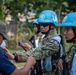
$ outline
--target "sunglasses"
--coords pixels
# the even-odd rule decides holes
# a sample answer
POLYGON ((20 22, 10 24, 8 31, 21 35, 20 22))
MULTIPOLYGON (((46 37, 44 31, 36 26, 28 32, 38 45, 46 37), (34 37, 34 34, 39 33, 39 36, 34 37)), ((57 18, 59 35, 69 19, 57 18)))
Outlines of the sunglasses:
POLYGON ((46 27, 50 25, 49 23, 40 23, 40 26, 46 27))

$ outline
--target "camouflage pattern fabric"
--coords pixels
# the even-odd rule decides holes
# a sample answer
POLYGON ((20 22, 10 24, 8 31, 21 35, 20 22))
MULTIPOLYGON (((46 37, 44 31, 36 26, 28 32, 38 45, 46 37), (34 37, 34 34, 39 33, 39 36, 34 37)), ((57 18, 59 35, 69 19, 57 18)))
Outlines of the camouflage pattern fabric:
MULTIPOLYGON (((68 64, 69 71, 69 73, 72 66, 72 63, 74 55, 76 51, 76 44, 73 44, 69 49, 66 56, 66 59, 65 59, 68 64)), ((63 75, 60 71, 59 74, 59 75, 63 75)))
POLYGON ((31 42, 33 48, 39 47, 40 45, 40 44, 43 34, 41 34, 41 32, 37 34, 33 34, 35 35, 31 37, 29 41, 31 42))
POLYGON ((68 62, 69 68, 71 68, 74 55, 76 51, 76 44, 73 44, 69 49, 68 53, 67 51, 66 62, 68 62))
MULTIPOLYGON (((57 36, 58 36, 56 30, 54 29, 51 33, 44 37, 41 41, 41 46, 37 48, 32 48, 32 49, 25 52, 19 52, 17 53, 18 57, 19 60, 20 58, 20 61, 26 61, 26 60, 28 56, 32 56, 37 60, 47 58, 45 57, 50 56, 58 53, 59 51, 59 46, 60 48, 58 41, 54 40, 50 40, 49 42, 49 39, 54 37, 57 36)), ((43 73, 43 75, 52 75, 56 72, 51 73, 53 72, 49 72, 47 73, 43 73)), ((57 63, 56 64, 57 61, 56 59, 56 62, 54 62, 55 66, 57 63)))
POLYGON ((43 34, 41 34, 41 32, 35 35, 35 40, 38 39, 38 43, 40 43, 42 38, 43 34))
POLYGON ((49 35, 44 38, 43 38, 42 42, 41 47, 37 48, 33 48, 30 50, 23 52, 17 52, 18 55, 22 57, 22 60, 20 61, 26 61, 26 60, 28 56, 32 56, 35 57, 36 60, 43 59, 48 56, 55 54, 53 53, 58 53, 59 49, 59 44, 56 40, 51 42, 47 41, 51 38, 57 36, 56 30, 54 29, 49 35))

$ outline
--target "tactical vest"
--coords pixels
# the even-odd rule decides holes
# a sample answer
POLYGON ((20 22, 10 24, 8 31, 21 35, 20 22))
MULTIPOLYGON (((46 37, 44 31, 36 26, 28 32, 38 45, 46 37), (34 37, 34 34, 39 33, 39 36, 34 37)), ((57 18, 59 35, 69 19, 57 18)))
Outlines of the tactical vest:
POLYGON ((76 54, 75 52, 72 64, 72 69, 71 67, 70 75, 76 75, 76 54))
MULTIPOLYGON (((36 64, 35 64, 33 69, 31 70, 31 74, 29 75, 42 75, 41 66, 41 60, 36 60, 36 64)), ((35 48, 39 47, 39 41, 38 43, 39 39, 35 39, 35 36, 33 36, 31 40, 30 38, 30 42, 32 43, 33 48, 35 48)))
POLYGON ((60 36, 56 36, 48 40, 50 43, 50 40, 56 40, 60 45, 60 47, 58 53, 55 54, 51 56, 47 57, 41 61, 42 71, 45 72, 50 72, 55 70, 56 68, 58 58, 62 56, 63 54, 63 49, 61 43, 61 37, 60 36))

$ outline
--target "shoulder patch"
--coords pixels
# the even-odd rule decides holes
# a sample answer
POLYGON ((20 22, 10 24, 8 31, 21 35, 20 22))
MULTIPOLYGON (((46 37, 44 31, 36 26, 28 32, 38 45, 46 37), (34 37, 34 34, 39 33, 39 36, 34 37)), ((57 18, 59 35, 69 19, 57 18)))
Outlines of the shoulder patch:
POLYGON ((49 42, 54 42, 55 40, 54 39, 50 39, 49 42))
POLYGON ((50 44, 51 43, 56 42, 59 44, 59 42, 57 40, 53 39, 49 39, 50 44))

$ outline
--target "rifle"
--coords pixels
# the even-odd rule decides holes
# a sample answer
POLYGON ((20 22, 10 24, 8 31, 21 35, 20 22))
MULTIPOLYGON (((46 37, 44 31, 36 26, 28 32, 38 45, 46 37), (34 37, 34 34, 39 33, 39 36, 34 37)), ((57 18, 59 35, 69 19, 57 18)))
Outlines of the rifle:
MULTIPOLYGON (((18 44, 18 45, 22 47, 23 49, 23 50, 27 51, 27 49, 23 46, 22 45, 19 41, 18 44)), ((24 43, 27 41, 23 38, 22 41, 24 43)))
MULTIPOLYGON (((33 68, 30 75, 42 75, 41 66, 41 60, 36 60, 36 64, 34 66, 34 70, 33 68)), ((34 49, 36 46, 35 41, 35 37, 33 36, 29 41, 32 43, 34 49)))
POLYGON ((61 37, 61 42, 63 49, 63 57, 62 55, 63 63, 63 75, 69 75, 69 70, 68 65, 65 60, 66 56, 65 49, 64 41, 64 37, 63 36, 59 36, 61 37))

